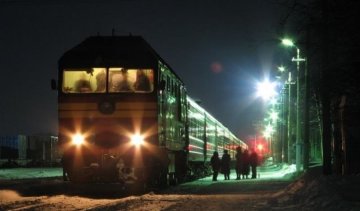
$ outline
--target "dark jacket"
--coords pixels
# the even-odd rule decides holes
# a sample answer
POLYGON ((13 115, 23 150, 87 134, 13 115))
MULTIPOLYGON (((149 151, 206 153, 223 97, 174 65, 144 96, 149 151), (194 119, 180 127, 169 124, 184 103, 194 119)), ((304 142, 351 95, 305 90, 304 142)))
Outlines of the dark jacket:
POLYGON ((250 165, 249 154, 247 150, 246 150, 242 153, 242 157, 241 159, 243 163, 242 162, 242 166, 241 173, 244 175, 248 175, 250 171, 250 165))
POLYGON ((210 158, 212 159, 210 161, 213 171, 219 171, 221 163, 220 158, 218 156, 214 155, 210 158))
POLYGON ((256 152, 252 152, 250 155, 249 160, 250 165, 253 166, 257 166, 258 164, 258 156, 256 152))
POLYGON ((231 159, 229 154, 223 154, 221 162, 221 169, 222 173, 230 173, 230 161, 231 159))

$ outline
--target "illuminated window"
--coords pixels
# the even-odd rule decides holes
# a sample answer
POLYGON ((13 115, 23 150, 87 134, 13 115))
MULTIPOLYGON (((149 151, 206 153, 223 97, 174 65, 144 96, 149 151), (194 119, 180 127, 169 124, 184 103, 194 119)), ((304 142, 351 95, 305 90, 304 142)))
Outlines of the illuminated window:
POLYGON ((140 92, 148 93, 153 91, 153 70, 149 69, 135 69, 113 68, 109 68, 109 75, 108 80, 109 88, 109 92, 131 92, 142 93, 140 92))
POLYGON ((83 69, 65 69, 63 73, 63 78, 62 91, 65 93, 102 93, 106 91, 106 68, 85 68, 83 69))
POLYGON ((109 73, 107 76, 107 68, 90 68, 66 69, 63 71, 63 75, 62 92, 67 93, 106 93, 106 87, 108 87, 108 92, 115 93, 131 92, 140 93, 151 93, 154 89, 154 79, 153 70, 149 69, 125 69, 120 67, 118 68, 109 68, 109 73))

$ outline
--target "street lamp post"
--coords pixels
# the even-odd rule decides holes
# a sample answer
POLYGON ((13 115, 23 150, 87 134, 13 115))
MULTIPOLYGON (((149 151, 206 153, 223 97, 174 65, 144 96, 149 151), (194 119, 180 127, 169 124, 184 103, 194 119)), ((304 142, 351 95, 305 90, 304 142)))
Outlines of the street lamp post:
POLYGON ((299 48, 295 48, 297 49, 297 56, 296 58, 292 58, 292 61, 297 63, 297 98, 296 102, 297 106, 296 115, 296 167, 297 171, 300 171, 302 158, 302 146, 303 144, 301 140, 301 130, 300 111, 300 62, 302 62, 306 60, 304 58, 300 58, 300 50, 299 48))
POLYGON ((291 85, 293 84, 290 70, 288 73, 288 82, 287 80, 288 88, 288 121, 287 119, 288 125, 286 126, 288 126, 287 130, 288 134, 288 147, 287 145, 288 153, 288 162, 291 163, 292 155, 292 113, 291 96, 291 91, 292 93, 291 85))
POLYGON ((292 81, 292 72, 288 69, 287 69, 283 66, 281 66, 277 69, 281 72, 285 72, 288 74, 287 78, 285 82, 286 88, 283 89, 286 90, 287 88, 287 92, 284 91, 284 97, 283 102, 284 108, 284 115, 283 120, 284 118, 286 128, 284 128, 284 144, 283 148, 284 160, 285 162, 292 163, 292 154, 293 156, 292 147, 292 142, 293 144, 292 137, 292 119, 293 107, 291 103, 292 102, 291 97, 292 99, 292 85, 296 82, 292 81))
POLYGON ((306 58, 301 58, 300 55, 300 49, 294 45, 294 44, 291 40, 287 39, 283 39, 282 42, 284 45, 291 46, 295 46, 296 48, 297 54, 296 58, 292 58, 292 62, 296 62, 297 69, 296 80, 297 87, 296 106, 296 168, 299 172, 301 168, 302 152, 301 130, 300 111, 300 62, 304 62, 306 58))

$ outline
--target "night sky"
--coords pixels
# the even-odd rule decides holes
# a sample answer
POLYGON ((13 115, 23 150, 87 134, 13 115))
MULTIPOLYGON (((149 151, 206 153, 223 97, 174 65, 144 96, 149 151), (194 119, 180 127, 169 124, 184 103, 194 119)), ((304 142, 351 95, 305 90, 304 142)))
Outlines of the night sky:
POLYGON ((276 65, 279 52, 279 24, 282 14, 281 9, 276 0, 229 0, 225 1, 209 0, 183 0, 179 1, 159 0, 71 0, 67 1, 53 0, 0 0, 0 48, 1 79, 0 88, 0 135, 57 133, 57 92, 50 89, 50 80, 57 77, 57 63, 62 54, 89 36, 102 35, 111 35, 114 28, 116 35, 126 35, 130 34, 143 36, 158 53, 175 71, 183 80, 190 96, 201 101, 201 105, 233 132, 243 139, 254 133, 252 124, 255 120, 263 118, 263 101, 254 98, 256 80, 261 80, 276 65))

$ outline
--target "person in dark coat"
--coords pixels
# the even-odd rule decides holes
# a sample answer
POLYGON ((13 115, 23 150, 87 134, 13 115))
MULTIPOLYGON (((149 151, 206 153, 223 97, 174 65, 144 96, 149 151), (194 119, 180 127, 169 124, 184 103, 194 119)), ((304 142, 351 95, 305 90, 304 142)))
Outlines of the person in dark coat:
POLYGON ((214 151, 213 156, 211 158, 210 162, 212 167, 213 173, 213 179, 211 180, 216 181, 217 181, 217 178, 221 163, 219 156, 217 151, 214 151))
POLYGON ((133 88, 128 78, 128 72, 125 70, 124 70, 119 73, 113 73, 115 74, 111 75, 111 79, 109 84, 109 88, 110 92, 132 92, 133 90, 133 88))
POLYGON ((221 164, 221 168, 223 175, 224 173, 224 178, 225 180, 229 180, 230 179, 229 175, 230 177, 230 155, 228 154, 228 150, 224 150, 224 153, 222 157, 221 164))
POLYGON ((248 150, 246 148, 242 154, 242 159, 241 159, 243 163, 242 164, 242 168, 241 175, 242 173, 242 178, 245 179, 245 178, 248 179, 248 176, 250 171, 249 154, 248 150))
POLYGON ((77 80, 75 84, 75 91, 79 93, 93 92, 92 91, 91 85, 89 81, 85 79, 79 79, 81 80, 77 80))
POLYGON ((148 77, 145 74, 144 70, 141 69, 137 71, 136 82, 134 83, 134 87, 136 91, 150 91, 150 81, 148 77))
POLYGON ((236 152, 236 164, 235 168, 237 177, 236 176, 236 180, 237 180, 241 179, 241 175, 242 163, 242 154, 241 147, 237 147, 236 150, 237 154, 236 152))
POLYGON ((258 156, 255 150, 252 150, 251 155, 250 153, 249 161, 251 168, 252 174, 251 178, 254 179, 256 178, 257 174, 257 168, 256 170, 258 163, 258 156))

